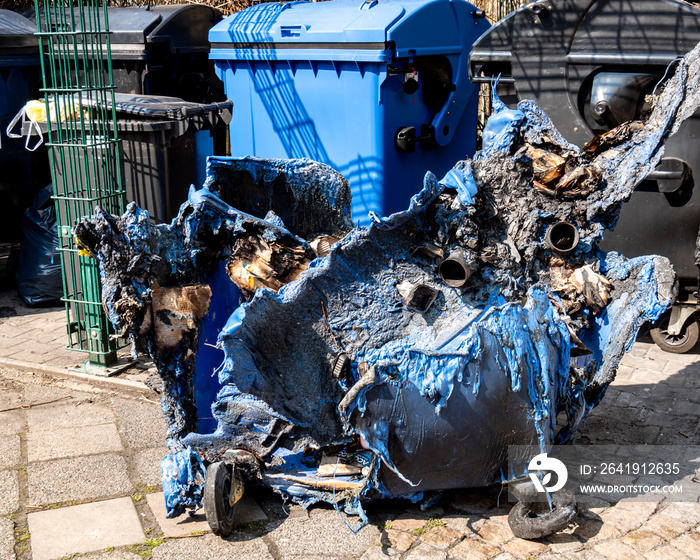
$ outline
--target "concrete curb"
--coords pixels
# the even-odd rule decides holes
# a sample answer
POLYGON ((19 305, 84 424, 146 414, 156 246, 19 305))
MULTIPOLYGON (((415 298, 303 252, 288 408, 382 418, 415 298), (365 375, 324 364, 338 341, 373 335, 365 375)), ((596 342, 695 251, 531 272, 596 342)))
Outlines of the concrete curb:
POLYGON ((122 389, 126 388, 150 393, 152 392, 143 382, 124 379, 113 377, 92 375, 85 373, 74 371, 64 368, 41 364, 7 358, 0 358, 0 366, 4 366, 10 368, 33 371, 61 377, 68 377, 90 382, 99 385, 104 385, 122 389))

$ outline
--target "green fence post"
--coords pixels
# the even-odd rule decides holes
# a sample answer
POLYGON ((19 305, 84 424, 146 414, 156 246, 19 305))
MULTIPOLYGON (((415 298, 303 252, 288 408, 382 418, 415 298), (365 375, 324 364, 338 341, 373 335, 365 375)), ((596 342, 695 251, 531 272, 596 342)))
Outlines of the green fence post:
POLYGON ((79 0, 75 1, 35 0, 35 6, 42 64, 43 86, 47 116, 47 137, 58 222, 59 242, 63 274, 69 348, 89 354, 83 367, 93 373, 110 374, 108 367, 116 364, 119 344, 102 307, 99 270, 95 259, 79 254, 71 230, 77 222, 92 215, 96 206, 114 214, 122 214, 124 209, 124 194, 114 95, 107 9, 104 0, 79 0))

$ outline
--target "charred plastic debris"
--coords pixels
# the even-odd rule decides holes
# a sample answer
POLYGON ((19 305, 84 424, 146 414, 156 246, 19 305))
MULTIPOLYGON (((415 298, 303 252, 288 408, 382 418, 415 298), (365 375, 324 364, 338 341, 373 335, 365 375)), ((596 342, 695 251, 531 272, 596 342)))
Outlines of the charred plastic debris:
MULTIPOLYGON (((440 182, 429 172, 408 210, 375 220, 369 228, 351 228, 348 183, 327 165, 306 161, 210 158, 205 188, 193 190, 173 223, 156 225, 133 203, 121 218, 100 211, 74 229, 78 241, 101 262, 104 301, 114 325, 154 359, 163 382, 162 407, 168 423, 169 454, 161 465, 169 517, 204 506, 214 533, 225 534, 232 529, 234 505, 246 482, 261 482, 304 507, 322 500, 366 520, 361 501, 387 497, 427 500, 441 489, 482 486, 513 480, 526 473, 508 471, 507 445, 537 445, 545 452, 552 443, 569 443, 584 427, 584 419, 602 399, 624 353, 631 348, 640 325, 657 318, 674 300, 675 275, 666 258, 653 256, 630 259, 596 249, 605 230, 614 226, 623 202, 663 155, 663 140, 698 108, 698 48, 679 63, 645 122, 627 123, 590 143, 584 150, 567 143, 533 102, 523 102, 513 111, 494 98, 495 111, 484 132, 484 149, 454 167, 440 182), (200 367, 200 334, 221 297, 234 301, 232 314, 220 318, 216 366, 200 367), (214 377, 217 392, 211 401, 216 430, 197 430, 208 411, 194 406, 198 380, 214 377), (556 415, 564 410, 568 423, 556 433, 556 415)), ((564 527, 576 511, 564 506, 535 514, 550 532, 564 527)), ((533 515, 526 506, 519 515, 533 515)))

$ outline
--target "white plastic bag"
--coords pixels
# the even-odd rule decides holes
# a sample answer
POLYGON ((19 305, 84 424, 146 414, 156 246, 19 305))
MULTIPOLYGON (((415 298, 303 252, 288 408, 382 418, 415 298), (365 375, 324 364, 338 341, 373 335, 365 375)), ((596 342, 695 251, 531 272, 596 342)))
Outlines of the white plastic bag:
MULTIPOLYGON (((25 139, 25 148, 30 151, 36 150, 44 141, 43 134, 39 123, 47 123, 47 106, 45 100, 29 100, 14 117, 6 129, 6 133, 9 138, 21 138, 26 123, 28 128, 25 139), (30 137, 37 134, 39 138, 35 145, 30 147, 30 137), (20 132, 16 133, 12 131, 20 121, 21 123, 20 132)), ((49 115, 52 121, 57 113, 59 121, 76 121, 81 115, 87 118, 88 114, 87 108, 82 106, 78 99, 69 104, 60 104, 58 113, 55 109, 55 104, 52 100, 48 104, 49 115)))
POLYGON ((29 125, 25 139, 25 148, 30 151, 36 150, 44 141, 42 132, 39 124, 41 115, 43 115, 43 122, 46 122, 45 102, 38 100, 30 100, 15 116, 9 124, 5 132, 9 138, 22 138, 25 123, 29 125), (29 147, 30 138, 35 133, 40 137, 34 146, 29 147), (21 122, 20 131, 19 133, 12 132, 18 122, 21 122), (43 106, 43 111, 39 108, 43 106))

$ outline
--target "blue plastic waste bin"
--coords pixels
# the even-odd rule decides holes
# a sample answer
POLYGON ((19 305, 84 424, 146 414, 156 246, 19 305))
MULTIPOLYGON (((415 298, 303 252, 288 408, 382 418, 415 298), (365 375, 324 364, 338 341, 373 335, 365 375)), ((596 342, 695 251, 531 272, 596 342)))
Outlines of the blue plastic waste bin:
POLYGON ((234 104, 234 115, 230 126, 231 152, 234 156, 297 158, 306 157, 331 165, 349 180, 353 197, 352 210, 354 223, 365 224, 370 211, 385 215, 405 208, 410 197, 421 189, 424 172, 433 171, 439 178, 459 160, 475 151, 478 89, 468 78, 468 55, 471 45, 489 26, 482 12, 464 0, 336 0, 325 2, 260 3, 221 21, 210 30, 211 55, 228 97, 234 104))

